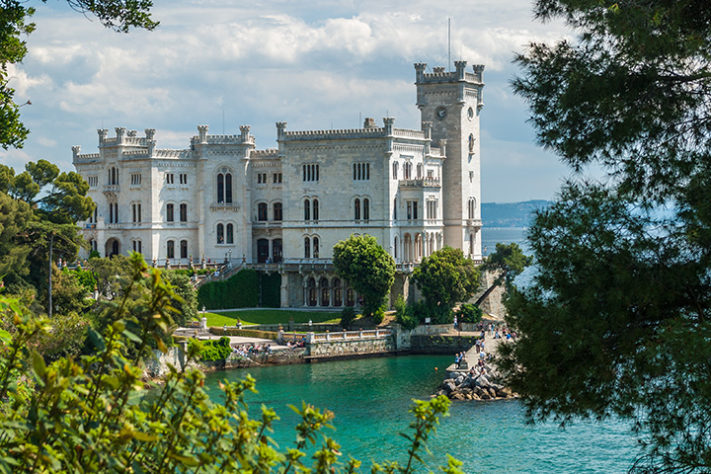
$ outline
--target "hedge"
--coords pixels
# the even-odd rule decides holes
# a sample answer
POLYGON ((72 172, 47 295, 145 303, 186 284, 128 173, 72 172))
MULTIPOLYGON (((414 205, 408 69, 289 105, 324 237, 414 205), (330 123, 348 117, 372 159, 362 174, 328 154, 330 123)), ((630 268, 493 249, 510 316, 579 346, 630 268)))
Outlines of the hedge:
POLYGON ((261 291, 261 302, 260 306, 265 307, 272 307, 276 308, 280 307, 281 299, 281 275, 277 273, 268 274, 264 272, 259 272, 259 284, 261 291))
POLYGON ((279 337, 277 332, 259 330, 230 328, 225 329, 217 327, 211 327, 209 330, 211 334, 222 336, 238 336, 247 337, 276 340, 279 337))
POLYGON ((257 307, 259 291, 258 276, 256 271, 251 269, 245 269, 240 271, 228 279, 223 281, 210 282, 203 285, 198 289, 198 304, 199 308, 204 307, 208 309, 223 309, 247 307, 257 307))
POLYGON ((198 308, 204 307, 209 310, 216 309, 225 309, 251 307, 280 307, 281 285, 281 275, 277 273, 268 274, 250 269, 243 269, 228 279, 223 281, 210 282, 203 285, 198 289, 198 308))

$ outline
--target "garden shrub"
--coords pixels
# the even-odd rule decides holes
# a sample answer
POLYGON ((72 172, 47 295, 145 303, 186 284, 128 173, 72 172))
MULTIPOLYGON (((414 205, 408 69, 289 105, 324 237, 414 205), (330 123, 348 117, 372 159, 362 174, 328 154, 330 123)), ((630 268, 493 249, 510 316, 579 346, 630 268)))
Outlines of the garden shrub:
POLYGON ((477 323, 481 321, 482 316, 483 312, 479 307, 474 304, 463 303, 457 313, 459 323, 460 322, 473 323, 477 323))
POLYGON ((404 330, 411 330, 420 324, 420 321, 414 316, 411 305, 407 305, 402 295, 400 295, 394 304, 396 321, 404 330))
POLYGON ((343 308, 341 315, 340 326, 345 329, 349 328, 353 322, 356 316, 356 313, 353 307, 348 306, 343 308))
POLYGON ((224 360, 231 354, 232 350, 230 343, 230 339, 227 337, 221 337, 218 341, 210 340, 202 341, 195 339, 191 339, 189 342, 189 350, 196 350, 198 357, 201 361, 217 361, 224 360))

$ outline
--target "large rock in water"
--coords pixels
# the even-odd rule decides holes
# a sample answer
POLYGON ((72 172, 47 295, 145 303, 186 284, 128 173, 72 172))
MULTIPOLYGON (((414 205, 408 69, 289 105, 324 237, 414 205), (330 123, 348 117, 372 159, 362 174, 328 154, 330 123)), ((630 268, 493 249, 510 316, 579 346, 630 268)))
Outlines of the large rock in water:
POLYGON ((451 393, 455 391, 457 387, 456 388, 456 384, 451 380, 449 379, 444 381, 443 386, 444 390, 448 393, 451 393))

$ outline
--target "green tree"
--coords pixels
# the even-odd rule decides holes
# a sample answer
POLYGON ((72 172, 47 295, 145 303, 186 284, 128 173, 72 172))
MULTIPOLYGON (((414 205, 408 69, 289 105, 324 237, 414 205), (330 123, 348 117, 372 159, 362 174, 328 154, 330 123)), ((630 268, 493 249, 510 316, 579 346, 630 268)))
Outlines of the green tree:
POLYGON ((644 0, 629 2, 588 0, 537 0, 534 14, 543 21, 561 17, 578 35, 576 43, 534 44, 517 60, 524 74, 513 82, 515 91, 529 102, 541 145, 554 151, 577 172, 592 164, 610 175, 603 185, 578 180, 567 183, 552 208, 539 212, 528 236, 539 268, 530 286, 510 294, 508 323, 521 335, 515 345, 504 345, 502 363, 513 389, 526 395, 525 402, 533 419, 553 417, 565 423, 578 415, 603 419, 612 415, 631 419, 644 448, 635 467, 652 472, 706 472, 711 470, 711 425, 709 372, 711 325, 711 145, 709 102, 711 98, 711 10, 705 2, 644 0))
POLYGON ((495 251, 487 257, 481 268, 482 271, 486 271, 493 272, 496 276, 494 281, 475 302, 475 306, 479 306, 487 298, 496 287, 505 284, 506 289, 509 290, 516 276, 522 273, 524 269, 532 263, 533 258, 529 256, 524 255, 520 247, 515 243, 507 244, 497 243, 495 251))
MULTIPOLYGON (((243 395, 255 389, 255 381, 248 375, 245 380, 222 383, 219 401, 211 401, 204 388, 204 375, 201 370, 169 366, 168 374, 148 391, 144 389, 141 364, 152 356, 151 341, 162 342, 172 324, 171 301, 175 296, 161 276, 160 270, 148 269, 139 254, 131 256, 132 272, 112 322, 102 334, 88 328, 93 351, 79 357, 62 357, 48 364, 32 347, 34 339, 48 330, 46 321, 27 312, 18 301, 0 297, 0 315, 13 323, 12 331, 0 331, 0 457, 0 472, 148 472, 163 473, 186 472, 287 472, 356 473, 361 463, 355 460, 341 461, 340 445, 323 431, 331 426, 333 414, 303 403, 301 407, 291 407, 299 416, 294 445, 280 450, 269 436, 278 414, 264 406, 254 420, 250 415, 243 395), (130 286, 140 284, 148 288, 139 305, 129 308, 127 304, 133 293, 130 286)), ((428 401, 415 401, 411 411, 414 416, 410 432, 402 435, 409 441, 406 463, 390 462, 374 464, 370 472, 412 474, 419 465, 420 455, 441 417, 447 414, 449 400, 441 395, 428 401)), ((442 471, 451 474, 462 474, 459 462, 450 457, 442 471)), ((193 361, 200 350, 200 344, 191 344, 188 359, 193 361)), ((168 349, 159 344, 160 351, 168 349)))
POLYGON ((338 242, 334 247, 334 257, 333 262, 339 276, 348 281, 353 288, 363 297, 363 312, 365 316, 372 316, 386 304, 386 298, 394 281, 395 269, 395 263, 392 257, 378 243, 374 237, 366 234, 359 236, 352 235, 347 240, 338 242))
MULTIPOLYGON (((24 37, 34 31, 35 25, 28 20, 35 12, 35 8, 20 0, 3 0, 0 10, 0 146, 5 149, 13 147, 21 148, 29 132, 20 119, 19 105, 14 102, 15 91, 11 86, 11 81, 9 65, 20 63, 27 53, 27 46, 24 37)), ((159 24, 150 18, 151 0, 67 0, 67 4, 76 11, 86 15, 92 15, 99 19, 103 25, 119 32, 126 32, 135 27, 151 30, 159 24)))
POLYGON ((422 293, 428 305, 433 311, 439 322, 451 321, 450 313, 456 303, 466 301, 471 298, 479 285, 480 273, 471 259, 466 258, 461 250, 450 247, 443 247, 422 260, 421 264, 414 270, 412 277, 418 288, 422 293))

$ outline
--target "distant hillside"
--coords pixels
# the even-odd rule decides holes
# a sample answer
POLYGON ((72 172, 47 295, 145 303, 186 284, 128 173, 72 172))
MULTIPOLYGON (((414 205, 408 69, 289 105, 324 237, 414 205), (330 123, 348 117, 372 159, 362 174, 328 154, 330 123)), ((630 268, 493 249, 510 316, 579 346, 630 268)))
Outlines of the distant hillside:
POLYGON ((530 201, 511 203, 482 203, 481 208, 482 219, 484 227, 529 227, 534 211, 549 206, 552 202, 544 200, 532 200, 530 201))

